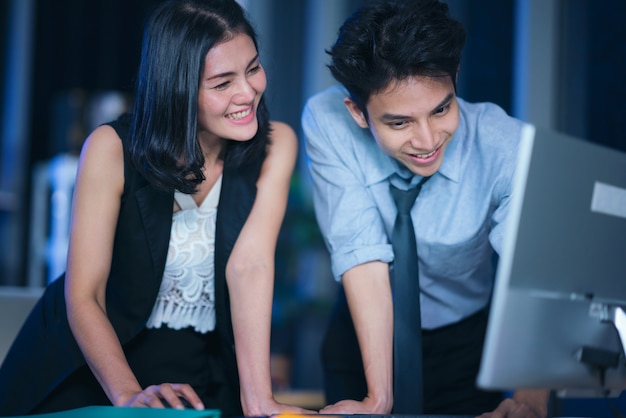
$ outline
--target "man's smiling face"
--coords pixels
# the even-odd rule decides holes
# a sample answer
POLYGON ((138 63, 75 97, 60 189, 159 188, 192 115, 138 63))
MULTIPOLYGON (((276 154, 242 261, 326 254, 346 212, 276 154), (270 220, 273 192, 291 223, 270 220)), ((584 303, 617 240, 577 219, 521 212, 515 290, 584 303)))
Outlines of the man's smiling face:
POLYGON ((388 87, 372 95, 367 103, 367 119, 351 98, 346 98, 344 102, 357 124, 370 130, 380 148, 386 153, 400 162, 415 174, 422 176, 431 176, 439 169, 443 161, 446 146, 452 138, 459 124, 459 114, 454 85, 450 77, 430 77, 416 76, 391 83, 388 87))

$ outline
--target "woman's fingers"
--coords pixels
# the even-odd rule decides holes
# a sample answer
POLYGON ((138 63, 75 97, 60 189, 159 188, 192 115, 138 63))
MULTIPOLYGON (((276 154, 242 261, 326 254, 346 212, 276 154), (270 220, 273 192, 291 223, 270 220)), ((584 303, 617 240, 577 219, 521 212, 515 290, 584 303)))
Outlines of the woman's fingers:
MULTIPOLYGON (((197 410, 202 410, 206 408, 200 398, 195 391, 190 385, 186 384, 181 384, 179 385, 175 385, 178 392, 180 398, 187 401, 189 405, 182 405, 186 408, 193 408, 197 410)), ((186 402, 180 401, 184 404, 186 402)))
POLYGON ((194 408, 200 410, 204 409, 204 405, 195 391, 189 384, 176 384, 164 383, 159 385, 153 385, 149 386, 135 396, 129 405, 131 406, 157 408, 164 408, 168 407, 176 409, 194 408))

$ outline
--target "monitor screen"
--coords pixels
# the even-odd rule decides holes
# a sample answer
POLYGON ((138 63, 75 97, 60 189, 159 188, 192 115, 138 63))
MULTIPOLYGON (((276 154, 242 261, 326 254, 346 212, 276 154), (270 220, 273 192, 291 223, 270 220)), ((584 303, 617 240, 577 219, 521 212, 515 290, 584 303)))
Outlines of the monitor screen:
POLYGON ((600 145, 553 131, 528 125, 524 128, 503 245, 499 261, 481 367, 477 380, 478 386, 491 389, 543 388, 554 389, 621 390, 626 388, 626 369, 620 336, 626 334, 625 325, 620 324, 626 302, 626 154, 600 145))

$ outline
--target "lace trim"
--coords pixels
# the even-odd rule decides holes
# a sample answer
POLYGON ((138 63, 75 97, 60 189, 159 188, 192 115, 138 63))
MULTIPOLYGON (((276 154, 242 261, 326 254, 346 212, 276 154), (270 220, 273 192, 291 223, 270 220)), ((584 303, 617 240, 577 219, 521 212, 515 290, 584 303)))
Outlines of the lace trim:
POLYGON ((214 303, 210 304, 193 305, 180 302, 171 298, 158 298, 150 318, 147 324, 147 328, 159 328, 164 325, 170 328, 178 330, 188 327, 193 326, 194 330, 201 333, 206 333, 214 329, 216 320, 214 303))

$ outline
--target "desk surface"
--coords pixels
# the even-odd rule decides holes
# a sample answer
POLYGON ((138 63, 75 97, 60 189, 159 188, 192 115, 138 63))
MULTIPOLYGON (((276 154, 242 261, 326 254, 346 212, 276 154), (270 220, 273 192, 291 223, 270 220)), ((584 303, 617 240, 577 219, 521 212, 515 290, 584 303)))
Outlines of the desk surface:
MULTIPOLYGON (((220 418, 221 413, 217 410, 206 410, 202 411, 192 410, 159 409, 143 408, 134 408, 103 406, 92 406, 60 412, 36 415, 32 415, 23 418, 220 418)), ((353 415, 307 415, 311 417, 318 416, 329 418, 335 417, 339 418, 343 417, 358 418, 390 418, 394 417, 413 418, 474 418, 469 416, 415 415, 366 415, 357 414, 353 415)), ((291 418, 302 417, 305 415, 289 414, 281 414, 275 418, 291 418)))
MULTIPOLYGON (((221 415, 219 410, 209 410, 199 411, 191 409, 187 410, 144 408, 118 407, 107 406, 91 406, 64 411, 44 414, 32 415, 23 418, 220 418, 221 415)), ((20 418, 22 417, 7 417, 10 418, 20 418)))

